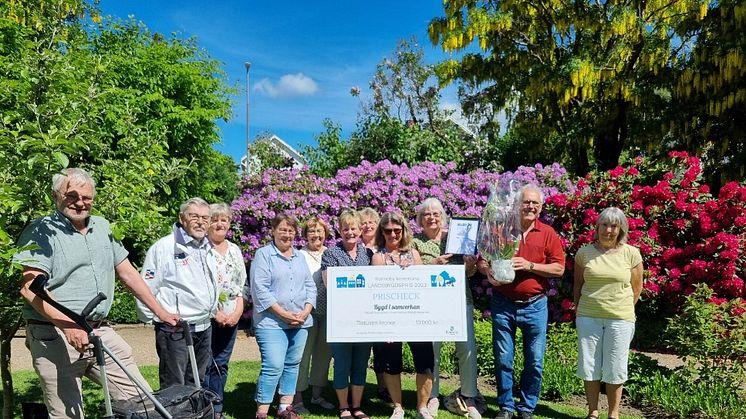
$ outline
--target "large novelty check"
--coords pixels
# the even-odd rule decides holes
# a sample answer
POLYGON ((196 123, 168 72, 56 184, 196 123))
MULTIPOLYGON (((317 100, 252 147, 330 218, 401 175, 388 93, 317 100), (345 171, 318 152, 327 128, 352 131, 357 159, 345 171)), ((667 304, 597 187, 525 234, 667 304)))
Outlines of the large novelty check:
POLYGON ((397 266, 332 267, 327 270, 327 338, 328 342, 445 341, 466 341, 465 271, 463 265, 416 265, 403 269, 397 266))

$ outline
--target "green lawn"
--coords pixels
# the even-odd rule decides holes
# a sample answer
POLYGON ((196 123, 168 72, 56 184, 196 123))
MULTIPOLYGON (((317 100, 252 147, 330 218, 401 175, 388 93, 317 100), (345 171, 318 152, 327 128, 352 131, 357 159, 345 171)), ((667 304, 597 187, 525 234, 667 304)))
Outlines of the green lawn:
MULTIPOLYGON (((255 413, 255 404, 253 400, 256 381, 260 366, 257 361, 239 361, 231 363, 226 393, 225 413, 236 419, 253 418, 255 413)), ((34 372, 30 371, 13 373, 17 400, 15 417, 21 417, 20 404, 25 401, 41 402, 41 395, 34 372)), ((558 403, 542 402, 535 412, 535 417, 558 419, 584 418, 586 413, 584 409, 558 403)), ((375 377, 371 371, 368 377, 363 406, 365 411, 372 417, 387 418, 391 412, 390 406, 373 398, 375 377)), ((102 399, 99 387, 85 379, 84 384, 87 418, 99 418, 102 399)), ((409 418, 415 418, 414 406, 415 402, 414 381, 413 376, 403 375, 404 403, 409 418)), ((157 387, 157 366, 146 366, 141 368, 145 377, 152 386, 157 387)), ((325 418, 336 416, 336 411, 324 412, 306 401, 312 413, 303 417, 310 418, 325 418)), ((484 415, 485 419, 495 417, 494 394, 486 394, 490 410, 484 415)), ((330 385, 325 394, 326 399, 336 403, 336 398, 330 385)), ((447 419, 458 417, 442 409, 437 417, 447 419)), ((446 394, 455 389, 441 383, 441 393, 446 394)), ((623 418, 632 419, 639 417, 622 415, 623 418)))

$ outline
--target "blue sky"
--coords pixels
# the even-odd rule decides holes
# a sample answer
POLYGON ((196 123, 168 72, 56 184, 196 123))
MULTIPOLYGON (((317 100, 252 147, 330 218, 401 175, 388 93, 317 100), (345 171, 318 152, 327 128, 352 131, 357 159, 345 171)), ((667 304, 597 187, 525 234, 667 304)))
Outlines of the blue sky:
MULTIPOLYGON (((426 62, 433 63, 447 57, 438 47, 432 47, 427 37, 427 25, 431 18, 443 15, 442 2, 438 0, 355 1, 279 1, 101 0, 99 6, 103 14, 126 18, 131 15, 143 22, 152 31, 168 35, 175 32, 179 37, 197 36, 199 46, 221 62, 230 82, 240 88, 240 93, 234 98, 233 117, 228 123, 220 123, 222 142, 217 148, 238 161, 244 152, 246 143, 246 71, 243 62, 250 61, 250 135, 253 141, 259 133, 269 132, 276 134, 294 147, 315 144, 315 136, 323 131, 322 121, 327 117, 342 126, 345 135, 354 130, 360 103, 368 97, 368 86, 378 63, 393 52, 399 40, 415 37, 425 50, 426 62), (363 94, 357 98, 350 96, 350 88, 359 86, 363 94)), ((442 100, 443 106, 456 105, 456 100, 451 89, 442 100)))

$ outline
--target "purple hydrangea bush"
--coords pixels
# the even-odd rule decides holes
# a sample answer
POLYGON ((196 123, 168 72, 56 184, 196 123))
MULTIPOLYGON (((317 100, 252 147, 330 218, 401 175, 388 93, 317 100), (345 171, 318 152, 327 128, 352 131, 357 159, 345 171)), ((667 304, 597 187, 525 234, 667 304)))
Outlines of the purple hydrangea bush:
MULTIPOLYGON (((388 211, 398 211, 408 218, 413 231, 420 231, 415 222, 415 207, 427 197, 439 198, 450 216, 479 217, 488 197, 490 184, 507 185, 512 179, 521 184, 534 184, 540 187, 547 196, 574 191, 566 169, 556 163, 546 166, 520 167, 514 172, 496 173, 478 170, 467 173, 457 173, 455 164, 438 164, 426 162, 412 166, 391 164, 387 159, 377 163, 363 162, 359 165, 341 170, 332 178, 318 177, 306 169, 284 170, 269 169, 261 173, 244 179, 242 193, 232 204, 234 215, 232 236, 241 248, 246 262, 252 261, 256 249, 270 242, 270 221, 279 212, 284 212, 296 218, 301 222, 316 215, 328 222, 336 232, 336 219, 342 209, 371 207, 382 213, 388 211)), ((475 299, 486 302, 492 289, 487 283, 473 286, 475 299)), ((298 234, 296 245, 301 246, 306 242, 298 234)), ((336 239, 330 239, 329 245, 336 239)))

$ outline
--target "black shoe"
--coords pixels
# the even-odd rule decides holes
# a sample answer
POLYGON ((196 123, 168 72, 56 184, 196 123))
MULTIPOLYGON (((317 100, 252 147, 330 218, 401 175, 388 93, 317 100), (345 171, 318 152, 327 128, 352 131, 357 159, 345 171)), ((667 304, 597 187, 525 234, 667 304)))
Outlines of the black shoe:
POLYGON ((514 412, 505 409, 501 409, 498 413, 496 417, 493 419, 512 419, 514 415, 514 412))
POLYGON ((377 388, 377 395, 378 399, 382 401, 387 403, 391 403, 392 401, 391 397, 387 389, 385 388, 377 388))
POLYGON ((524 411, 520 411, 519 413, 519 417, 522 419, 533 419, 533 415, 532 412, 524 411))

